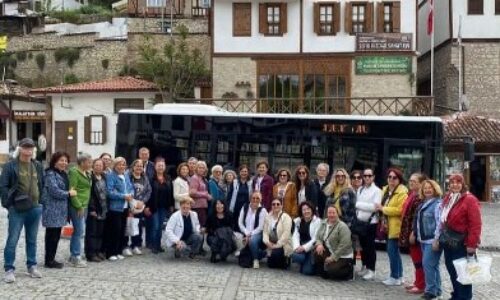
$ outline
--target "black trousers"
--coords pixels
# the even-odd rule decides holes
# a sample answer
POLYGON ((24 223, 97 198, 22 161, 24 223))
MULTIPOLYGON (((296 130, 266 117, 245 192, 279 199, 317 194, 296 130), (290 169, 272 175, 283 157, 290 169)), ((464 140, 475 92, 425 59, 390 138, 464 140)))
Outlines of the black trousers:
POLYGON ((330 252, 326 248, 322 255, 320 255, 314 252, 314 257, 316 272, 326 279, 341 280, 348 280, 353 278, 353 263, 351 258, 340 258, 336 261, 329 264, 325 264, 326 258, 330 256, 330 252))
POLYGON ((48 227, 50 228, 46 228, 45 239, 45 263, 48 263, 54 261, 55 259, 56 254, 61 234, 61 231, 62 227, 48 227))
POLYGON ((377 224, 371 224, 368 230, 365 235, 358 235, 360 243, 362 249, 361 254, 362 265, 367 267, 366 268, 370 270, 375 271, 376 259, 375 236, 376 234, 377 224))
POLYGON ((124 210, 123 212, 108 211, 105 224, 104 236, 105 238, 106 257, 115 256, 121 253, 124 247, 123 243, 125 231, 126 218, 128 214, 128 210, 124 210))
POLYGON ((85 244, 85 254, 88 259, 98 254, 98 253, 102 253, 106 252, 103 243, 105 223, 105 220, 100 220, 93 216, 88 215, 86 221, 85 244))
POLYGON ((286 269, 288 266, 287 257, 285 256, 284 249, 282 248, 278 248, 276 249, 272 249, 271 254, 267 259, 267 263, 269 268, 286 269))

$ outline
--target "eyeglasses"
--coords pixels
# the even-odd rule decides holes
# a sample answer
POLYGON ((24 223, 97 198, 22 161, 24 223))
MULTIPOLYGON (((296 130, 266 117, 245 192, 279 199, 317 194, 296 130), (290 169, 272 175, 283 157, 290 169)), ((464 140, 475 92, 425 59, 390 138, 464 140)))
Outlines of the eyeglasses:
POLYGON ((371 174, 364 174, 363 177, 368 178, 370 178, 374 176, 371 174))
POLYGON ((363 178, 360 176, 352 176, 351 178, 354 180, 360 180, 363 178))
POLYGON ((399 178, 396 176, 389 175, 388 178, 388 179, 392 180, 397 179, 399 178))
POLYGON ((272 203, 272 206, 281 206, 281 203, 275 202, 277 203, 272 203))
POLYGON ((297 172, 299 175, 306 175, 307 173, 303 171, 297 172))

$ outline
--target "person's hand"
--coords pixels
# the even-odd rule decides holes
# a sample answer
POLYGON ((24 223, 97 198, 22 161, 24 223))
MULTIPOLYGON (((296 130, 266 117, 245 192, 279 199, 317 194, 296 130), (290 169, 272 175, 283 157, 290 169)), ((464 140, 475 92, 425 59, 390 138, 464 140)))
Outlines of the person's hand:
POLYGON ((69 190, 69 193, 70 197, 74 197, 77 196, 77 191, 72 188, 69 190))
POLYGON ((468 247, 466 249, 468 255, 471 256, 475 254, 476 254, 476 248, 468 247))
POLYGON ((296 248, 295 251, 297 253, 301 253, 305 252, 305 250, 303 246, 300 246, 296 248))
POLYGON ((94 211, 92 212, 90 212, 89 215, 93 217, 97 217, 97 213, 94 211))
POLYGON ((144 206, 144 202, 142 201, 136 201, 136 204, 135 202, 136 209, 140 209, 139 210, 143 208, 144 206))
POLYGON ((438 251, 440 250, 439 239, 438 241, 437 239, 433 241, 432 246, 432 250, 437 252, 438 251))
POLYGON ((416 243, 416 239, 414 233, 412 232, 409 237, 409 241, 410 245, 415 245, 416 243))
POLYGON ((85 209, 81 208, 79 209, 78 209, 77 213, 77 217, 79 218, 83 218, 84 216, 84 210, 85 209))
POLYGON ((323 255, 324 251, 325 250, 323 245, 321 244, 317 246, 315 250, 318 255, 323 255))
POLYGON ((184 243, 182 241, 178 241, 176 244, 176 250, 180 250, 179 251, 183 249, 184 247, 184 243))
POLYGON ((126 194, 124 197, 124 199, 128 202, 129 202, 133 200, 133 196, 130 194, 126 194))
POLYGON ((383 206, 381 204, 377 203, 376 205, 375 203, 375 209, 378 211, 382 211, 383 210, 383 206))
POLYGON ((331 257, 327 257, 325 260, 325 264, 330 264, 336 261, 330 256, 331 257))
POLYGON ((152 214, 150 208, 146 207, 143 212, 146 217, 150 217, 152 214))
POLYGON ((267 242, 269 243, 266 243, 267 248, 269 249, 273 249, 273 244, 271 242, 267 242))

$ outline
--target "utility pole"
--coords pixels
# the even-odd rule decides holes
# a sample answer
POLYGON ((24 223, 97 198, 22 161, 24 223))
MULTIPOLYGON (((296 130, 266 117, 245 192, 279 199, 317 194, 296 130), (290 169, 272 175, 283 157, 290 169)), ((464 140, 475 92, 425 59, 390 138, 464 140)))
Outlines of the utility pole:
POLYGON ((174 70, 173 61, 173 55, 175 52, 174 42, 173 37, 173 0, 167 0, 170 1, 170 42, 173 48, 172 55, 171 53, 170 60, 170 64, 169 85, 169 102, 172 103, 174 102, 173 95, 173 89, 174 81, 173 74, 174 70))
POLYGON ((462 15, 460 15, 459 18, 458 39, 458 74, 459 78, 458 85, 458 107, 459 111, 463 111, 463 85, 462 54, 462 15))

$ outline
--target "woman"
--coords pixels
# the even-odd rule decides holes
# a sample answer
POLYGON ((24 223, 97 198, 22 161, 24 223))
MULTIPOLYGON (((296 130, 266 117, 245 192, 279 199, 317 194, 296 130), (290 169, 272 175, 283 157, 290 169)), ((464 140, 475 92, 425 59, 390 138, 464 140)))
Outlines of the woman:
POLYGON ((332 205, 336 206, 341 221, 345 223, 350 227, 356 215, 355 205, 356 201, 356 195, 351 185, 348 173, 345 169, 341 168, 336 170, 330 182, 325 188, 324 192, 327 197, 327 206, 332 205))
POLYGON ((224 191, 222 188, 223 182, 222 176, 223 170, 222 166, 218 165, 214 165, 211 170, 211 174, 210 178, 208 182, 208 188, 209 192, 212 197, 212 201, 210 201, 208 208, 208 215, 212 215, 212 214, 214 207, 215 200, 225 200, 225 196, 226 196, 224 191))
POLYGON ((278 199, 274 199, 272 202, 272 211, 265 217, 263 232, 263 242, 266 246, 267 254, 267 263, 269 268, 273 268, 286 269, 288 266, 288 257, 292 254, 291 235, 292 227, 293 225, 292 220, 288 214, 282 210, 282 202, 278 199))
POLYGON ((172 215, 169 219, 165 230, 167 247, 171 247, 174 248, 175 254, 174 253, 175 258, 179 258, 183 255, 188 255, 192 260, 198 254, 203 242, 203 237, 200 231, 200 225, 197 213, 190 209, 194 201, 190 198, 183 198, 180 202, 180 209, 172 215))
POLYGON ((152 231, 152 253, 156 254, 163 251, 161 245, 162 225, 169 214, 173 213, 174 209, 174 197, 172 183, 166 172, 166 166, 164 158, 159 157, 155 159, 154 167, 155 171, 151 184, 152 188, 151 196, 144 209, 144 213, 151 225, 152 231))
POLYGON ((187 163, 180 163, 177 168, 177 176, 173 183, 173 189, 175 204, 175 210, 180 210, 180 201, 185 198, 190 198, 189 193, 189 167, 187 163))
POLYGON ((90 155, 82 152, 77 158, 77 166, 70 169, 68 174, 69 180, 70 188, 76 190, 77 194, 70 197, 69 216, 74 228, 70 242, 70 255, 69 262, 72 267, 86 267, 86 263, 81 259, 81 239, 84 233, 84 227, 87 214, 87 209, 90 198, 91 186, 92 183, 90 171, 92 167, 92 159, 90 155))
POLYGON ((132 216, 137 219, 139 219, 139 234, 129 237, 124 237, 124 248, 122 252, 124 256, 141 255, 142 242, 143 222, 144 215, 143 210, 151 195, 151 187, 150 182, 147 176, 144 172, 144 165, 142 159, 135 159, 132 163, 130 167, 129 177, 134 189, 133 197, 134 201, 130 203, 130 210, 129 217, 132 216), (140 211, 135 213, 132 211, 140 211))
POLYGON ((436 299, 441 296, 442 292, 441 287, 441 280, 439 267, 440 263, 441 251, 438 244, 440 229, 441 201, 442 192, 437 182, 433 180, 424 180, 419 191, 419 198, 424 199, 417 209, 413 224, 413 230, 410 237, 410 244, 415 245, 417 240, 420 245, 423 256, 423 268, 425 275, 425 292, 422 299, 436 299))
POLYGON ((479 201, 473 194, 468 191, 462 174, 454 174, 449 177, 450 188, 449 193, 445 196, 442 205, 441 220, 440 247, 444 250, 445 264, 451 280, 453 288, 451 295, 451 299, 472 299, 472 285, 463 285, 457 281, 457 275, 456 270, 453 264, 454 260, 475 254, 479 244, 482 226, 479 201), (446 236, 453 231, 454 235, 463 238, 457 240, 458 247, 453 247, 452 243, 448 244, 446 236))
POLYGON ((192 208, 197 214, 199 219, 200 225, 204 228, 206 224, 207 218, 207 210, 210 202, 212 198, 208 191, 208 185, 205 176, 207 169, 207 164, 203 161, 198 161, 196 164, 196 172, 191 178, 189 182, 190 195, 194 201, 192 208))
POLYGON ((87 260, 91 262, 100 262, 106 259, 105 252, 103 245, 103 238, 104 228, 108 207, 107 196, 106 177, 104 173, 104 163, 102 159, 97 159, 93 162, 91 179, 92 181, 92 186, 89 205, 88 208, 88 215, 86 221, 85 246, 85 252, 87 260))
POLYGON ((231 213, 226 210, 226 206, 224 201, 220 199, 215 200, 213 213, 209 217, 207 223, 207 242, 211 249, 211 257, 210 261, 213 263, 226 260, 227 256, 235 250, 235 245, 233 241, 233 232, 232 228, 233 222, 231 213), (219 259, 216 257, 219 256, 219 259))
POLYGON ((422 254, 421 247, 418 243, 410 244, 410 236, 413 230, 413 222, 418 208, 422 202, 422 199, 419 195, 422 184, 422 182, 426 179, 424 175, 420 173, 415 173, 410 176, 409 183, 409 189, 410 191, 403 205, 402 216, 401 231, 399 237, 399 246, 405 248, 409 248, 409 253, 415 268, 415 279, 414 283, 405 287, 408 293, 415 294, 420 294, 424 293, 425 286, 424 271, 422 267, 422 254))
POLYGON ((250 254, 253 262, 253 268, 257 270, 260 266, 259 260, 264 257, 264 253, 261 249, 266 246, 263 243, 263 235, 262 233, 266 216, 267 216, 267 210, 261 206, 262 196, 260 192, 254 191, 251 196, 250 202, 245 205, 241 211, 238 219, 239 229, 243 236, 243 245, 248 246, 250 250, 250 254))
POLYGON ((45 177, 45 182, 42 195, 41 203, 43 204, 42 221, 42 225, 46 227, 45 240, 45 268, 55 268, 59 269, 63 268, 64 264, 55 260, 58 245, 60 238, 62 228, 66 223, 68 215, 68 209, 69 197, 76 196, 76 191, 69 188, 69 181, 66 169, 70 159, 68 154, 64 152, 57 152, 52 155, 45 177))
POLYGON ((103 161, 104 165, 104 173, 107 174, 111 172, 112 172, 112 168, 113 160, 111 154, 107 153, 102 153, 99 158, 103 161))
MULTIPOLYGON (((229 190, 227 198, 229 203, 229 210, 234 217, 239 216, 243 206, 249 203, 252 192, 252 182, 249 176, 249 169, 247 165, 244 164, 239 167, 239 178, 235 179, 232 185, 229 186, 229 190)), ((237 218, 235 218, 233 226, 234 230, 240 232, 237 218)))
POLYGON ((353 278, 353 258, 351 233, 347 225, 340 220, 336 206, 331 205, 326 208, 327 218, 322 221, 316 235, 316 240, 314 252, 314 259, 317 273, 321 275, 323 278, 327 278, 339 280, 348 280, 353 278))
POLYGON ((390 264, 390 277, 382 282, 384 285, 391 286, 402 285, 403 267, 398 242, 401 226, 401 214, 404 201, 406 199, 408 192, 407 188, 403 185, 404 181, 402 172, 398 169, 394 168, 390 168, 387 173, 387 179, 388 185, 384 186, 382 190, 382 203, 377 205, 377 209, 381 214, 381 225, 387 233, 387 252, 390 264))
POLYGON ((220 185, 220 186, 224 193, 224 199, 228 204, 230 199, 228 198, 228 194, 231 186, 232 186, 234 181, 237 177, 236 172, 232 170, 227 170, 223 172, 222 181, 220 185))
POLYGON ((134 188, 130 180, 130 176, 125 175, 126 167, 126 160, 122 157, 116 157, 113 162, 113 171, 106 176, 107 198, 108 198, 109 208, 106 219, 105 231, 106 245, 106 256, 110 261, 114 261, 125 258, 121 255, 123 248, 123 239, 125 232, 126 219, 127 219, 129 211, 129 202, 133 201, 134 188))
POLYGON ((326 195, 324 193, 324 189, 329 181, 329 173, 330 169, 328 164, 324 163, 319 163, 316 168, 316 173, 317 175, 314 181, 316 188, 318 192, 318 198, 317 196, 318 201, 317 206, 318 214, 321 218, 325 213, 325 207, 327 199, 326 195))
POLYGON ((295 228, 292 239, 293 252, 291 257, 292 261, 300 265, 300 273, 307 275, 314 275, 315 271, 313 255, 313 249, 316 239, 316 234, 321 221, 314 213, 314 205, 307 201, 300 204, 299 209, 299 217, 294 220, 295 228))
POLYGON ((367 168, 363 172, 363 179, 364 183, 363 187, 358 190, 356 205, 356 220, 359 221, 368 223, 367 229, 364 233, 360 232, 357 233, 362 251, 361 256, 362 265, 361 270, 357 273, 365 280, 373 280, 375 276, 376 256, 375 239, 377 227, 379 220, 377 210, 377 205, 381 203, 381 191, 374 182, 375 177, 372 169, 367 168))
POLYGON ((353 189, 356 194, 358 194, 357 193, 363 185, 362 175, 362 171, 358 170, 353 170, 350 175, 351 183, 353 189))
POLYGON ((274 181, 272 177, 268 175, 269 167, 268 163, 264 161, 261 161, 256 164, 257 170, 257 175, 254 177, 252 189, 261 193, 262 197, 262 205, 267 211, 271 211, 271 203, 273 199, 273 193, 272 195, 273 189, 274 181))
POLYGON ((295 182, 298 205, 303 202, 308 201, 313 204, 316 209, 318 200, 318 192, 314 183, 311 179, 309 170, 307 166, 303 165, 299 165, 295 171, 295 182))
POLYGON ((282 201, 283 205, 283 209, 290 217, 294 218, 298 215, 297 210, 297 193, 295 184, 291 180, 291 176, 290 172, 286 169, 280 169, 277 174, 278 182, 274 185, 273 190, 273 195, 274 199, 278 199, 282 201))

